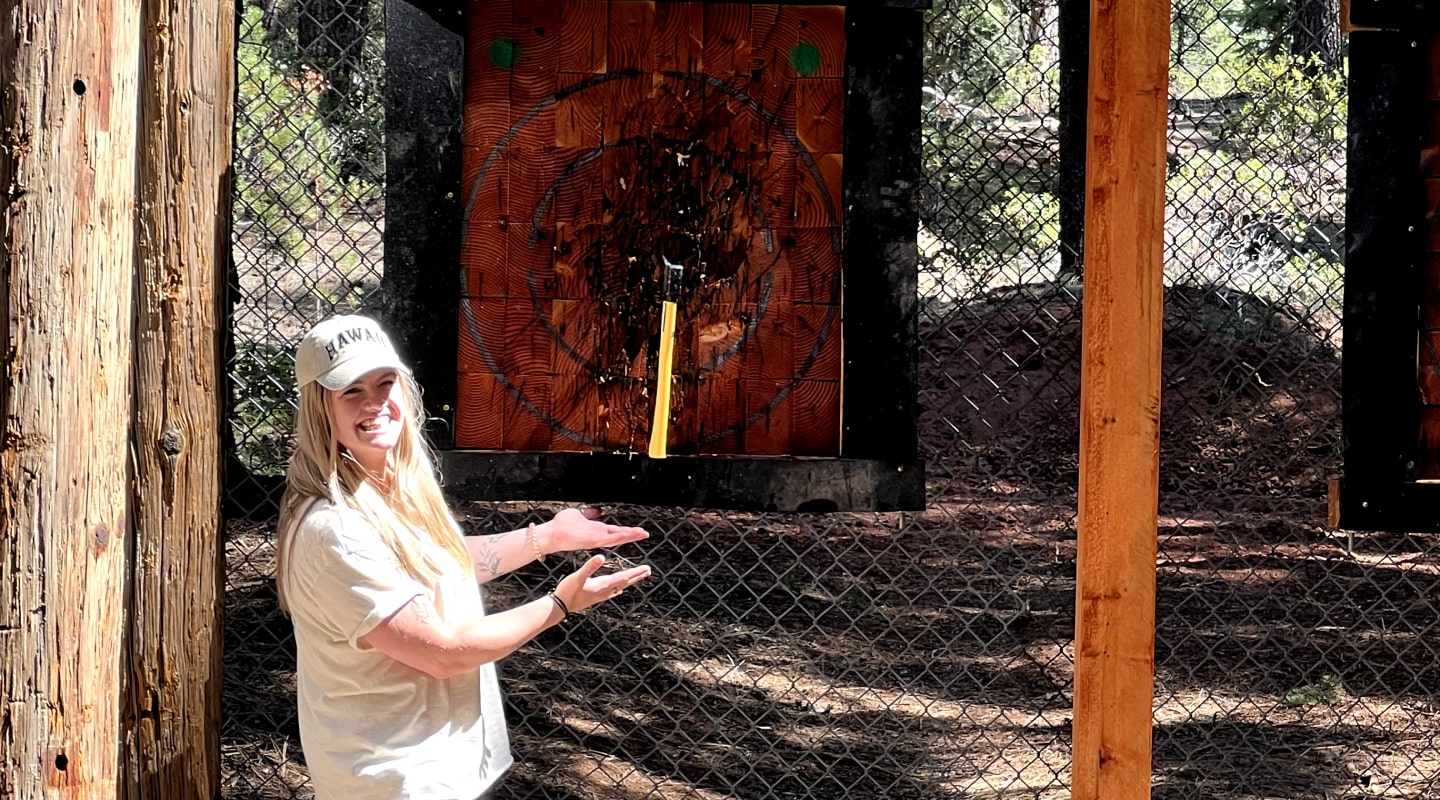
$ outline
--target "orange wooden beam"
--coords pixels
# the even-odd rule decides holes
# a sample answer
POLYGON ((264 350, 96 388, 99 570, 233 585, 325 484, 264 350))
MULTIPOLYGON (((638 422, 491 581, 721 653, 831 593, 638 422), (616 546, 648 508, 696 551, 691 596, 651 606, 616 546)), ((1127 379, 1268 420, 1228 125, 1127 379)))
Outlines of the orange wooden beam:
POLYGON ((1091 23, 1085 229, 1076 642, 1072 788, 1073 800, 1131 800, 1150 797, 1162 309, 1163 241, 1170 5, 1168 0, 1093 0, 1091 23))

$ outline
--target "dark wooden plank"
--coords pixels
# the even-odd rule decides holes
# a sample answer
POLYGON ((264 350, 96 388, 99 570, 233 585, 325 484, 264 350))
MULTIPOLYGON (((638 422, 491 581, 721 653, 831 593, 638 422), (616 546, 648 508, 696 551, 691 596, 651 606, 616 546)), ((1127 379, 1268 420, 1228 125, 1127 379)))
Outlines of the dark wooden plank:
MULTIPOLYGON (((1424 99, 1429 100, 1440 100, 1440 31, 1432 31, 1427 33, 1419 40, 1419 44, 1425 51, 1427 56, 1424 72, 1424 99)), ((1427 140, 1427 144, 1435 144, 1436 138, 1432 127, 1431 135, 1427 140)), ((1432 106, 1430 113, 1432 119, 1437 116, 1432 106)))
MULTIPOLYGON (((466 19, 472 3, 484 3, 490 0, 389 0, 389 3, 403 3, 430 17, 441 27, 463 37, 466 29, 466 19)), ((902 8, 923 10, 931 8, 932 0, 851 0, 847 3, 834 0, 798 0, 791 5, 812 5, 825 6, 834 5, 860 7, 893 8, 902 8)), ((752 0, 695 0, 705 5, 749 5, 752 0)))
POLYGON ((812 154, 811 159, 800 161, 797 165, 795 188, 794 223, 797 228, 830 228, 842 203, 843 171, 844 157, 838 153, 812 154))
POLYGON ((838 381, 803 380, 796 382, 791 392, 792 414, 792 430, 790 453, 796 456, 837 457, 840 451, 840 386, 838 381))
POLYGON ((488 151, 501 141, 510 130, 513 119, 510 98, 510 86, 515 52, 511 33, 513 18, 511 3, 504 1, 484 4, 468 16, 465 55, 463 128, 463 140, 467 148, 481 148, 488 151))
MULTIPOLYGON (((520 61, 525 63, 527 73, 548 75, 560 71, 562 47, 562 7, 567 4, 556 0, 513 0, 513 31, 520 61)), ((482 7, 493 0, 483 0, 482 7)))
POLYGON ((747 342, 743 353, 746 369, 745 378, 754 381, 787 381, 796 374, 794 309, 791 303, 774 302, 767 308, 767 312, 756 322, 754 332, 747 342))
POLYGON ((387 14, 390 6, 402 4, 430 18, 435 25, 457 36, 463 37, 466 31, 469 0, 387 0, 387 14))
POLYGON ((1440 480, 1440 407, 1428 406, 1421 410, 1420 418, 1421 430, 1420 434, 1422 457, 1416 476, 1421 480, 1440 480))
POLYGON ((916 464, 864 460, 779 458, 749 459, 679 456, 657 459, 599 453, 488 453, 454 449, 438 455, 448 494, 455 500, 515 500, 626 503, 783 512, 809 512, 918 510, 924 507, 924 475, 916 464))
POLYGON ((842 277, 845 267, 841 230, 837 227, 827 228, 794 228, 781 232, 780 241, 788 250, 787 257, 791 270, 791 292, 795 303, 837 305, 841 302, 842 277))
POLYGON ((1405 495, 1405 484, 1417 477, 1420 410, 1416 387, 1416 342, 1424 248, 1424 192, 1419 173, 1422 126, 1417 98, 1422 90, 1424 54, 1405 36, 1390 32, 1356 31, 1350 37, 1348 184, 1342 364, 1344 482, 1339 500, 1340 525, 1365 528, 1387 518, 1408 519, 1410 512, 1386 507, 1405 495))
POLYGON ((1440 507, 1440 481, 1408 482, 1394 485, 1393 489, 1382 496, 1377 494, 1373 485, 1367 480, 1357 484, 1348 476, 1335 481, 1334 488, 1339 497, 1332 497, 1332 506, 1338 502, 1338 517, 1332 516, 1334 526, 1348 529, 1424 533, 1440 533, 1440 517, 1434 510, 1440 507))
POLYGON ((800 18, 798 9, 794 5, 756 4, 751 8, 751 29, 750 33, 751 53, 750 69, 752 76, 758 76, 761 83, 771 86, 786 83, 796 75, 788 63, 799 41, 800 18))
POLYGON ((384 237, 384 270, 381 285, 382 317, 426 393, 428 412, 438 421, 429 434, 439 447, 449 447, 453 434, 451 423, 456 402, 459 301, 465 290, 460 258, 462 201, 461 86, 452 78, 464 69, 463 38, 409 4, 397 1, 386 3, 385 89, 386 141, 386 223, 384 237))
POLYGON ((455 430, 454 439, 456 446, 480 449, 500 449, 504 440, 503 416, 497 411, 505 407, 506 393, 499 375, 488 372, 460 373, 458 377, 458 409, 455 415, 455 430))
POLYGON ((1420 325, 1421 330, 1440 331, 1440 254, 1432 252, 1426 255, 1424 265, 1424 303, 1422 308, 1420 325))
POLYGON ((1088 78, 1091 0, 1058 0, 1057 18, 1059 59, 1058 68, 1058 167, 1056 176, 1058 212, 1060 228, 1060 278, 1066 280, 1081 277, 1083 269, 1084 205, 1088 110, 1088 78))
POLYGON ((467 228, 467 244, 460 257, 465 276, 465 296, 475 298, 502 298, 508 296, 508 279, 509 263, 505 229, 500 222, 472 221, 467 228))
POLYGON ((792 51, 791 65, 799 76, 813 78, 839 78, 844 76, 845 23, 844 8, 838 5, 798 8, 799 28, 797 40, 798 52, 792 51), (806 50, 805 45, 813 47, 814 51, 806 50))
POLYGON ((1410 32, 1440 30, 1440 0, 1350 0, 1349 24, 1362 28, 1379 28, 1410 32))
POLYGON ((788 378, 780 380, 766 380, 748 379, 744 381, 746 424, 743 434, 745 454, 752 456, 777 456, 790 454, 793 423, 792 417, 793 403, 790 397, 791 383, 788 378))
POLYGON ((713 376, 703 376, 696 386, 698 416, 697 425, 699 432, 697 447, 702 455, 733 455, 744 453, 743 431, 740 424, 743 419, 744 403, 743 380, 723 375, 713 376))
POLYGON ((797 82, 796 134, 801 143, 814 154, 838 154, 843 152, 844 125, 844 81, 838 78, 801 78, 797 82))
POLYGON ((654 46, 655 50, 655 69, 660 72, 682 72, 687 73, 701 71, 704 42, 704 6, 695 2, 657 3, 655 14, 654 46))
POLYGON ((806 380, 838 382, 842 377, 841 308, 837 305, 822 305, 796 304, 794 308, 795 318, 793 326, 795 373, 796 377, 806 380))
MULTIPOLYGON (((1419 339, 1417 372, 1419 401, 1423 406, 1440 406, 1440 331, 1420 331, 1419 339)), ((1422 474, 1417 477, 1429 477, 1422 474)), ((1426 448, 1422 446, 1422 451, 1426 448)))
POLYGON ((591 375, 561 374, 555 376, 551 398, 552 415, 554 423, 551 445, 552 450, 590 452, 596 450, 599 433, 598 425, 599 393, 596 383, 591 375))
MULTIPOLYGON (((517 452, 536 451, 547 451, 551 448, 552 416, 551 389, 552 385, 549 376, 533 375, 523 375, 517 378, 509 378, 506 395, 500 408, 500 413, 503 417, 503 433, 502 446, 504 450, 517 452)), ((495 407, 480 409, 482 415, 495 413, 495 407)))
POLYGON ((919 179, 919 116, 922 75, 923 17, 916 11, 848 8, 846 135, 844 281, 846 298, 864 298, 863 302, 847 303, 844 324, 845 358, 842 396, 844 457, 908 463, 917 459, 917 315, 916 189, 919 179))
POLYGON ((703 20, 702 65, 706 73, 722 79, 728 79, 735 76, 748 76, 750 55, 750 9, 742 4, 708 4, 704 7, 703 20))
POLYGON ((636 70, 649 73, 654 68, 655 54, 652 42, 655 22, 655 3, 647 0, 611 0, 607 44, 607 66, 610 71, 636 70))
POLYGON ((595 324, 586 303, 574 300, 556 299, 551 301, 549 323, 553 332, 553 346, 552 367, 558 379, 562 376, 586 376, 592 383, 597 355, 595 324))
MULTIPOLYGON (((1424 249, 1430 252, 1440 252, 1440 178, 1424 178, 1422 181, 1424 197, 1423 212, 1426 236, 1424 249)), ((1424 166, 1422 157, 1422 170, 1424 166)))
POLYGON ((752 154, 750 173, 753 191, 759 196, 762 209, 771 226, 788 226, 794 223, 795 211, 797 168, 797 155, 789 146, 769 152, 760 152, 752 154))
POLYGON ((558 98, 554 108, 555 146, 563 150, 580 151, 567 155, 566 163, 579 162, 587 154, 598 150, 603 142, 604 93, 595 91, 575 91, 576 85, 595 79, 591 74, 562 72, 557 76, 558 98))

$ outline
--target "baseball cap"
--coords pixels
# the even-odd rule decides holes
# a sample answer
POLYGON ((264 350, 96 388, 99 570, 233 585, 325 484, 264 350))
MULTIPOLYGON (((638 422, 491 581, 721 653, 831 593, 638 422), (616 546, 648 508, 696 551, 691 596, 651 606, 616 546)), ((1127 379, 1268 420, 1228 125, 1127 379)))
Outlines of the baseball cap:
POLYGON ((313 380, 331 391, 342 389, 369 372, 381 369, 393 369, 409 373, 408 369, 394 349, 389 338, 375 320, 363 316, 348 315, 333 317, 319 323, 308 332, 297 347, 295 358, 296 385, 303 386, 313 380))

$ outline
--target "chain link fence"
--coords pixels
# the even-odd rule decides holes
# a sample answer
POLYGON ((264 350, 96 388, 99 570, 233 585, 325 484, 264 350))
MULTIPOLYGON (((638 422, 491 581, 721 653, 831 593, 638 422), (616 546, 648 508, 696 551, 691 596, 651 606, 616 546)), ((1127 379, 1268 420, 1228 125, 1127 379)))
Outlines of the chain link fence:
MULTIPOLYGON (((937 0, 927 18, 920 279, 920 438, 929 481, 924 513, 786 515, 623 507, 606 514, 654 533, 637 552, 659 575, 646 589, 549 632, 502 664, 517 763, 503 796, 521 798, 1068 798, 1082 278, 1075 214, 1084 185, 1074 159, 1076 50, 1089 4, 937 0)), ((1176 0, 1173 8, 1154 769, 1156 799, 1426 797, 1436 793, 1436 554, 1432 537, 1341 533, 1324 527, 1326 480, 1339 472, 1339 357, 1346 116, 1343 52, 1333 0, 1282 3, 1176 0)), ((273 519, 259 511, 285 461, 292 393, 289 351, 303 329, 332 312, 371 309, 381 280, 383 212, 383 3, 378 0, 269 0, 242 3, 237 117, 232 462, 249 477, 231 489, 223 755, 226 798, 309 797, 294 712, 293 642, 271 587, 273 519)), ((469 503, 457 509, 473 532, 508 530, 549 516, 543 504, 469 503)), ((568 565, 531 565, 488 589, 499 607, 544 590, 568 565)))

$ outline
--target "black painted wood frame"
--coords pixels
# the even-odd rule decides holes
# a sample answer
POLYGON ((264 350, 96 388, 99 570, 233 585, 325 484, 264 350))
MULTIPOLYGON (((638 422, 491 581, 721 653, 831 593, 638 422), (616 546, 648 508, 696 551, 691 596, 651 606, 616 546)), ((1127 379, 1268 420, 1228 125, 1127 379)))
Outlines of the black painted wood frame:
POLYGON ((783 511, 903 510, 924 508, 924 468, 918 452, 916 245, 924 7, 929 0, 873 0, 824 3, 846 5, 847 49, 843 200, 845 213, 842 444, 839 458, 681 457, 650 459, 640 454, 521 453, 453 450, 452 424, 456 399, 462 208, 460 127, 463 96, 464 4, 446 0, 390 0, 387 4, 386 84, 387 144, 384 316, 424 390, 447 487, 457 499, 579 501, 783 511))
MULTIPOLYGON (((1420 412, 1416 357, 1425 260, 1424 189, 1419 166, 1423 118, 1424 43, 1414 31, 1356 31, 1350 34, 1348 161, 1342 367, 1343 477, 1332 484, 1330 522, 1342 528, 1409 531, 1440 530, 1440 485, 1418 483, 1420 412)), ((1377 5, 1356 3, 1351 19, 1376 21, 1362 6, 1377 5)))

